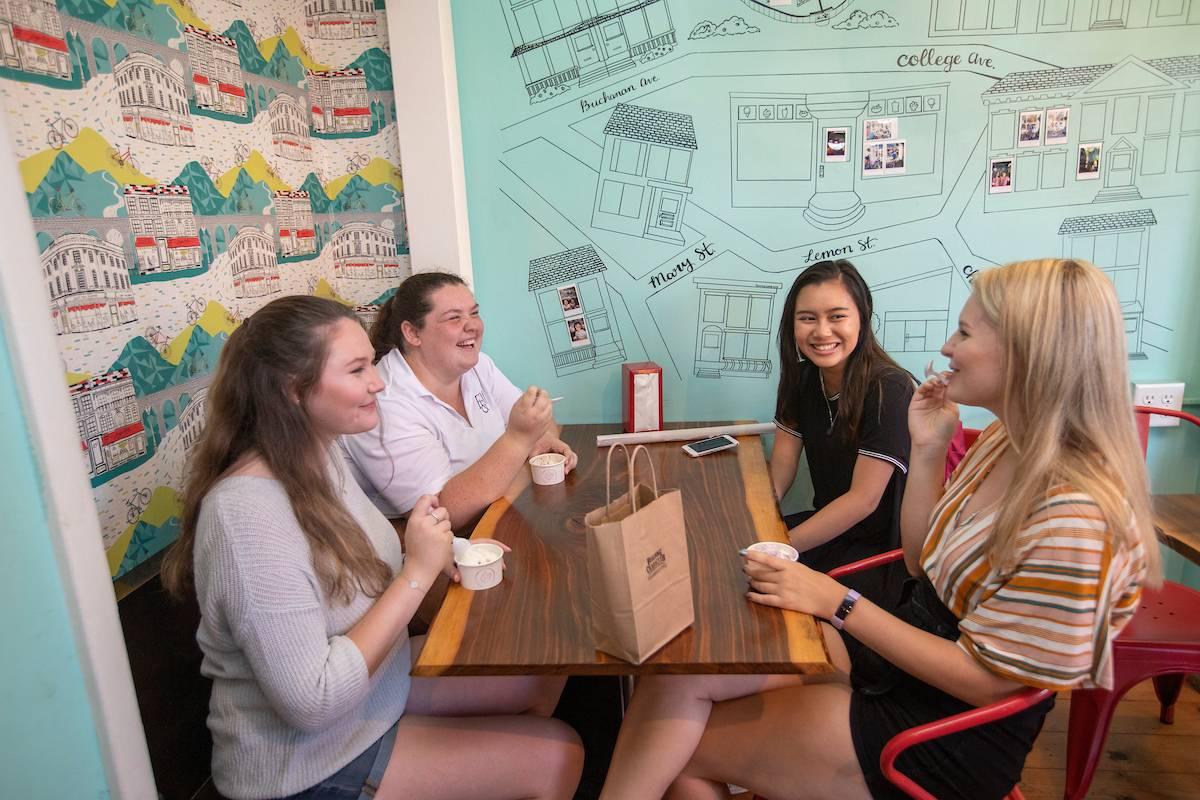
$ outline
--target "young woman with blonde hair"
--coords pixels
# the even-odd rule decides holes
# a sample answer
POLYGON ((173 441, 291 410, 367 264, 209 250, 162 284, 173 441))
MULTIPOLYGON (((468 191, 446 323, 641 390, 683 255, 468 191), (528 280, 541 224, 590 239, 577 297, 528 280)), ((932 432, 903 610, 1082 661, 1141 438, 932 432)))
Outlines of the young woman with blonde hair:
MULTIPOLYGON (((849 651, 830 626, 822 626, 840 680, 807 685, 797 676, 665 676, 641 679, 623 726, 603 798, 727 798, 726 783, 737 783, 775 800, 804 797, 901 798, 879 771, 879 755, 888 738, 907 728, 1001 699, 1026 687, 1071 688, 1112 685, 1111 641, 1136 610, 1141 586, 1159 580, 1158 552, 1148 508, 1147 484, 1127 389, 1123 322, 1114 289, 1105 275, 1087 262, 1052 259, 1017 263, 979 274, 955 332, 943 348, 951 369, 922 383, 910 404, 911 466, 902 506, 902 541, 910 577, 894 615, 801 564, 749 553, 745 565, 752 602, 814 614, 866 645, 849 651), (946 448, 958 422, 957 402, 980 406, 997 415, 943 487, 946 448)), ((1001 798, 1014 786, 1052 700, 1007 719, 915 748, 900 759, 900 769, 938 798, 1001 798)))
POLYGON ((419 498, 407 527, 405 553, 392 527, 349 476, 334 445, 336 437, 371 429, 378 421, 375 397, 383 385, 373 366, 373 347, 351 311, 333 301, 299 296, 274 300, 255 313, 228 338, 208 395, 208 423, 191 463, 184 495, 182 534, 164 563, 163 582, 178 597, 194 588, 202 615, 197 639, 203 652, 202 673, 213 680, 208 723, 213 736, 213 778, 219 792, 232 799, 353 800, 360 798, 570 798, 583 765, 578 738, 570 728, 550 718, 563 680, 519 677, 418 679, 409 674, 423 639, 408 640, 407 625, 438 573, 452 569, 449 516, 432 495, 419 498))

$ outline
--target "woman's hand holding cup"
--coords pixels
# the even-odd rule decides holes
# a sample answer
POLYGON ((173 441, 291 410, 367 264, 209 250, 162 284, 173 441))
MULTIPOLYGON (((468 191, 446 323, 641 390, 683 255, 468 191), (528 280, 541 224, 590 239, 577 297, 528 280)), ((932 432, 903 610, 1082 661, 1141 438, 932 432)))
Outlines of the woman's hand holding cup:
POLYGON ((912 448, 945 449, 956 432, 959 421, 958 405, 949 399, 946 373, 933 373, 930 367, 925 381, 918 386, 910 402, 908 417, 912 448))

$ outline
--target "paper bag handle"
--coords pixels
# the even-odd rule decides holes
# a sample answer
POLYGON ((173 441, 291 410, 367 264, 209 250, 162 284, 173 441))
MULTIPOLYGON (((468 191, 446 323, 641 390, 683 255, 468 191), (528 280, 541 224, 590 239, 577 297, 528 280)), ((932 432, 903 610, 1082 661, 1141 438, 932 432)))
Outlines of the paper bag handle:
POLYGON ((647 462, 650 468, 654 495, 657 500, 659 494, 656 473, 652 459, 646 447, 640 444, 635 447, 631 456, 624 443, 617 443, 610 446, 606 461, 606 509, 611 505, 611 472, 613 451, 618 447, 625 453, 627 464, 628 492, 634 513, 638 510, 635 488, 635 471, 634 464, 639 453, 645 453, 647 462))

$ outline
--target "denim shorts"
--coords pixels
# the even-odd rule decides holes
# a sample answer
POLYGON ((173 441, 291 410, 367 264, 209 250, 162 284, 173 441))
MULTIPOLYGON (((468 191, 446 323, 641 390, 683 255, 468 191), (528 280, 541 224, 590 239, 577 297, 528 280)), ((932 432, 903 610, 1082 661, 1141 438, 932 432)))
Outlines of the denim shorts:
POLYGON ((371 800, 378 790, 391 754, 397 732, 398 722, 378 740, 343 768, 314 786, 280 800, 371 800))

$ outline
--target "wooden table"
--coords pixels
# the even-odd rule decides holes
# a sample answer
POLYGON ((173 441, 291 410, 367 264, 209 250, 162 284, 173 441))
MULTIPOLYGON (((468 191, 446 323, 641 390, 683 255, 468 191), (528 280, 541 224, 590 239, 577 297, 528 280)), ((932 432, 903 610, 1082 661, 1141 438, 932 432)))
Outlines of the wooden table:
MULTIPOLYGON (((676 442, 649 446, 660 488, 681 488, 690 554, 696 623, 639 666, 596 651, 590 623, 584 514, 605 504, 605 450, 595 447, 596 434, 619 432, 619 426, 567 425, 561 435, 579 455, 579 465, 562 485, 533 486, 526 468, 504 496, 489 507, 471 538, 493 538, 510 545, 504 581, 497 587, 476 593, 452 585, 412 673, 417 676, 534 674, 617 675, 664 673, 818 673, 832 670, 818 624, 808 615, 757 606, 744 597, 747 587, 737 550, 755 541, 786 541, 759 436, 739 437, 740 447, 699 458, 687 457, 676 442)), ((614 498, 623 492, 624 469, 614 467, 614 498)))
POLYGON ((1180 494, 1176 495, 1152 495, 1152 502, 1156 528, 1167 545, 1194 563, 1200 564, 1200 494, 1180 494))

